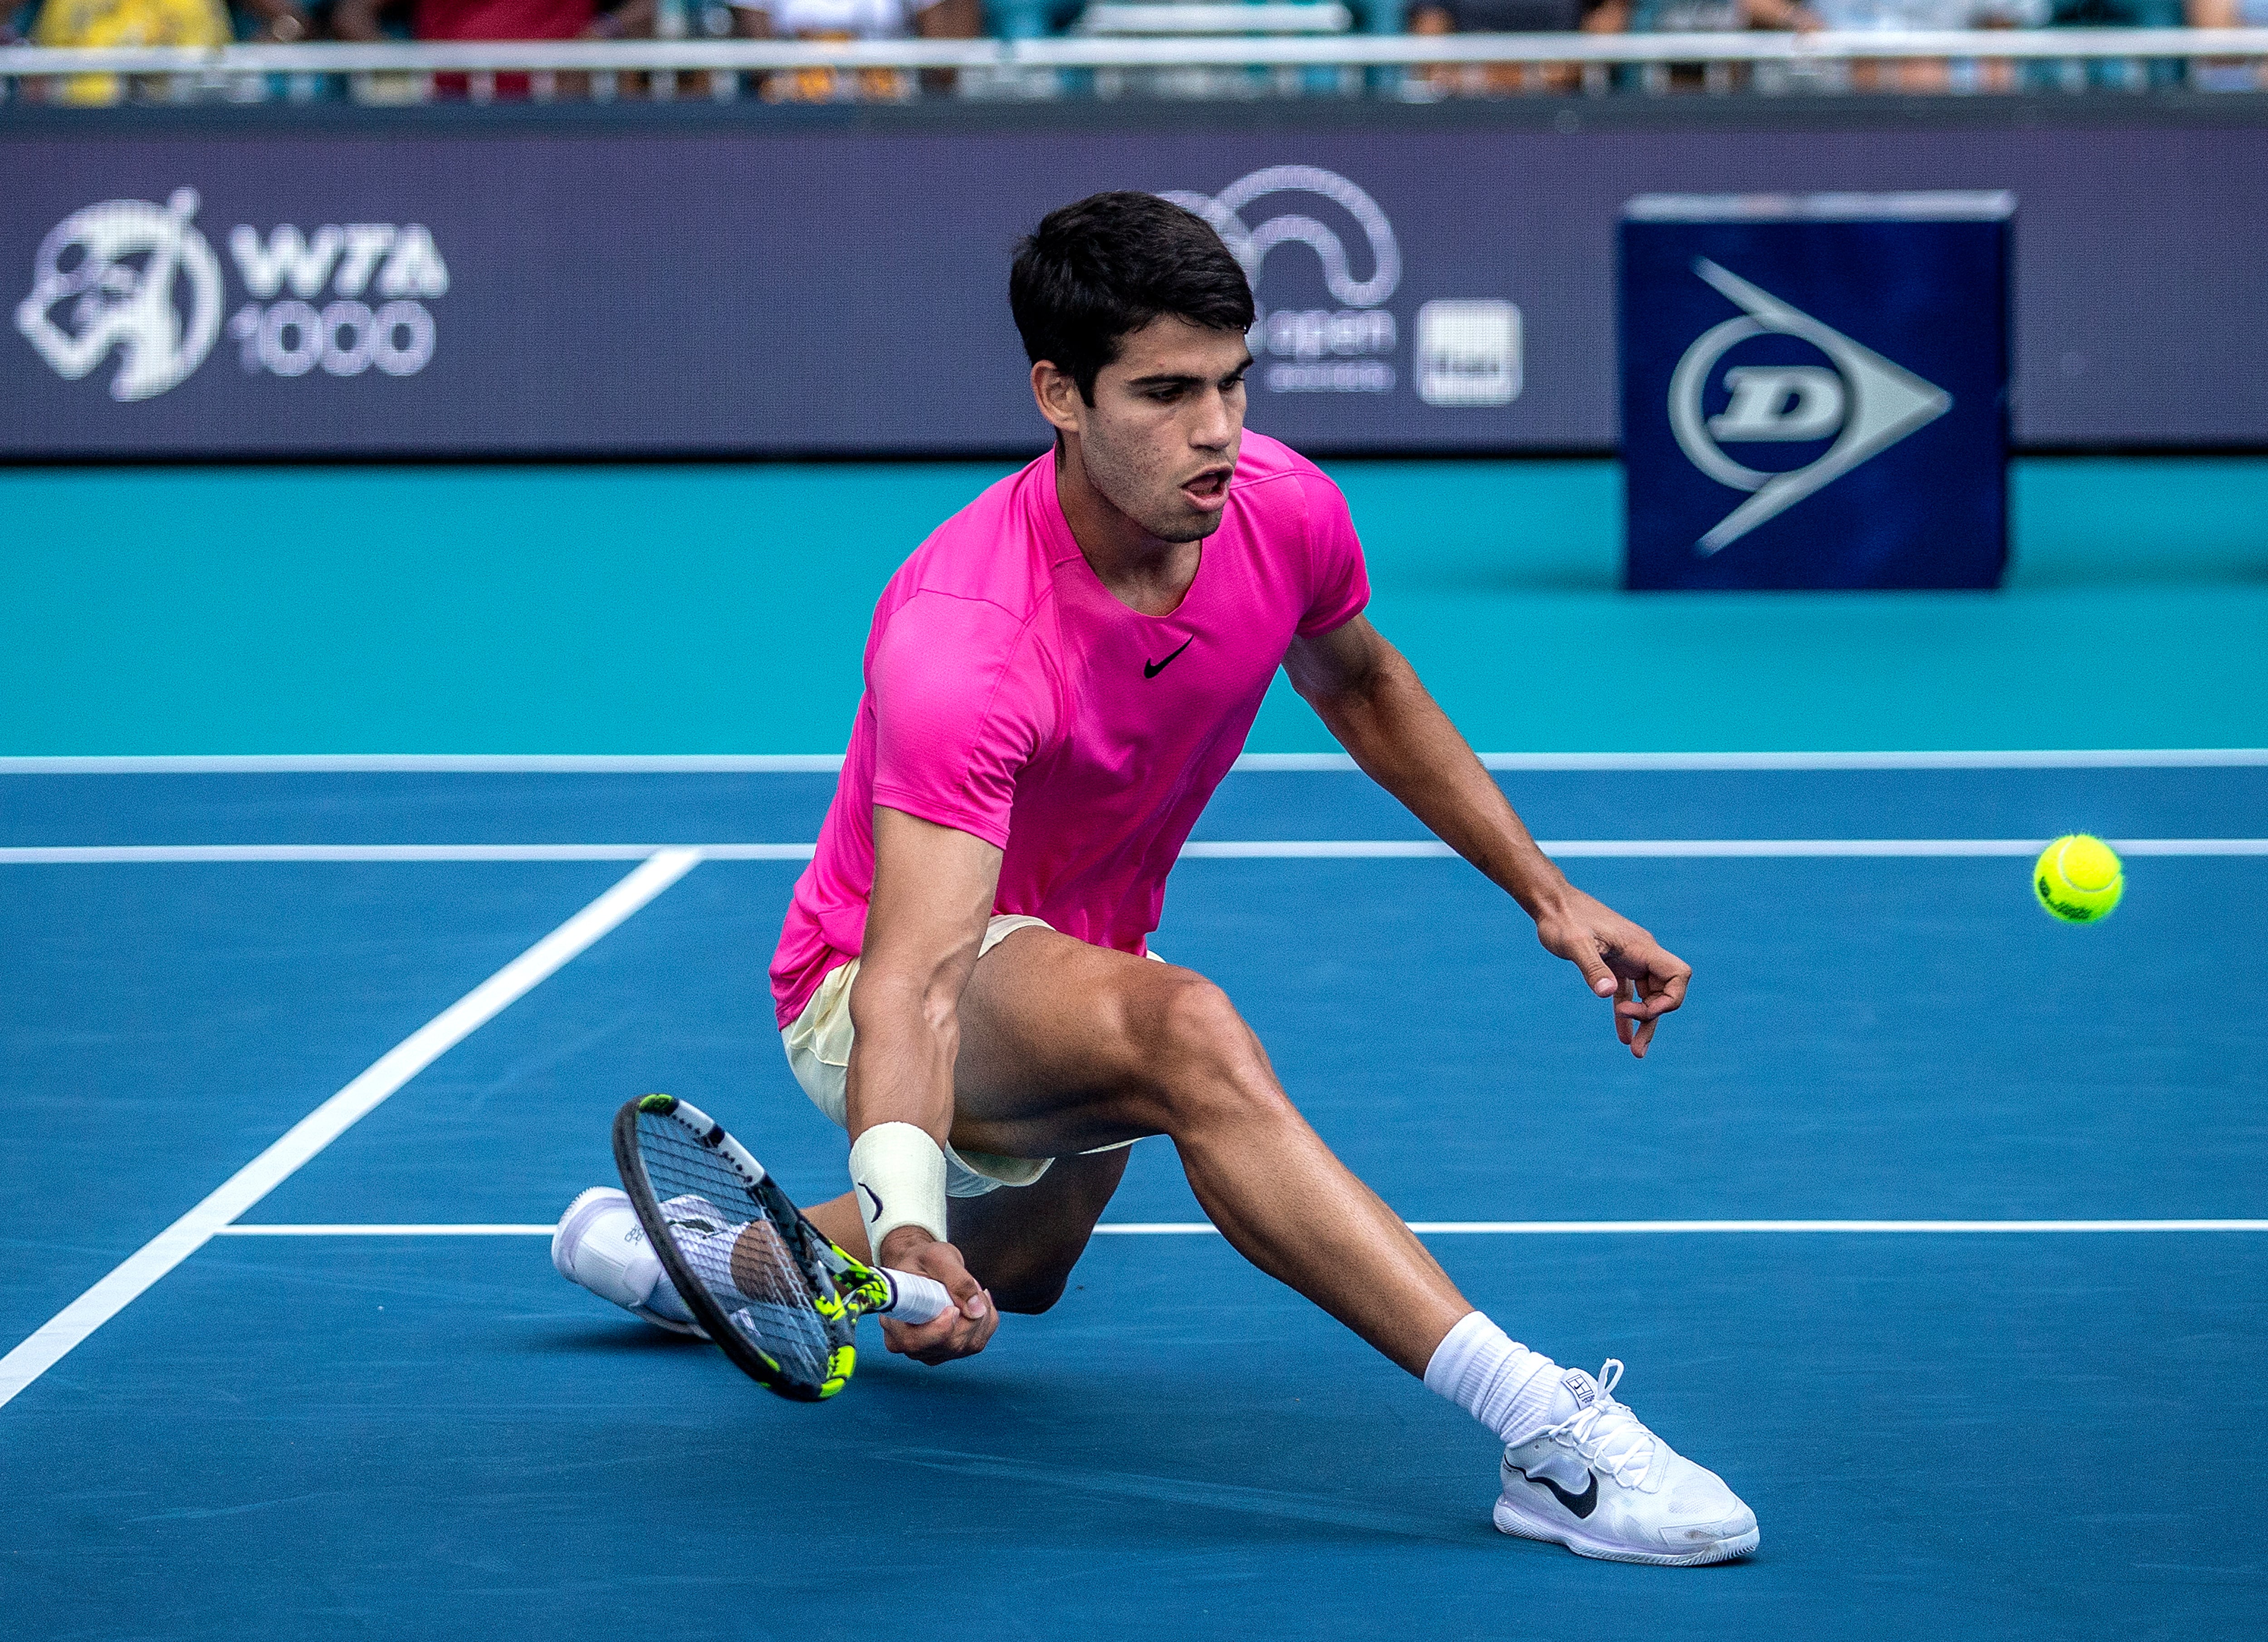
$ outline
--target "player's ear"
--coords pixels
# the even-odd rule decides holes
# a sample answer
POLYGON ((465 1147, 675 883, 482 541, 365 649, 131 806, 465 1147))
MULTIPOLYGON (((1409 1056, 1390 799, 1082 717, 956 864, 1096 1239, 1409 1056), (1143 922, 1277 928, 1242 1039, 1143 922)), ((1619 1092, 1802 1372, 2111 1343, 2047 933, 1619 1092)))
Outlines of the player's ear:
POLYGON ((1072 374, 1043 359, 1032 364, 1031 382, 1035 398, 1041 413, 1060 433, 1080 433, 1080 413, 1086 403, 1072 374))

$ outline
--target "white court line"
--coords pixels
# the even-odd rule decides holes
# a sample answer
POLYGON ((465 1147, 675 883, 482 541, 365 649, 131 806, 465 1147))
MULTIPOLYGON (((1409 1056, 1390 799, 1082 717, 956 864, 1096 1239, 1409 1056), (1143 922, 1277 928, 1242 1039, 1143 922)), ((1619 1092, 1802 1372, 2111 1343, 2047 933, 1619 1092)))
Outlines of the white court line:
POLYGON ((514 755, 316 754, 306 755, 0 756, 0 775, 92 774, 339 773, 834 773, 841 769, 842 755, 514 755))
POLYGON ((814 854, 814 843, 664 844, 646 843, 479 843, 460 844, 372 843, 298 843, 29 846, 0 847, 0 865, 270 863, 556 862, 645 860, 669 850, 689 850, 705 860, 806 860, 814 854))
POLYGON ((404 1223, 257 1223, 225 1225, 216 1229, 216 1235, 253 1237, 470 1236, 551 1236, 556 1228, 551 1224, 509 1223, 482 1224, 404 1223))
MULTIPOLYGON (((842 755, 516 755, 320 754, 310 755, 0 756, 0 774, 413 773, 816 773, 839 770, 842 755)), ((1967 769, 2220 768, 2268 765, 2268 748, 2171 749, 2142 748, 1881 751, 1491 753, 1479 755, 1489 769, 1543 771, 1967 769)), ((1235 762, 1239 771, 1351 772, 1357 768, 1345 754, 1245 754, 1235 762)))
MULTIPOLYGON (((1563 858, 1795 858, 2028 857, 2036 855, 2051 841, 2042 839, 1538 840, 1539 847, 1549 856, 1563 858)), ((1426 858, 1452 857, 1455 852, 1446 843, 1431 839, 1375 841, 1250 841, 1191 842, 1181 851, 1184 858, 1426 858)), ((2116 850, 2132 856, 2268 856, 2268 839, 2258 838, 2110 840, 2116 850)))
MULTIPOLYGON (((2268 1232, 2268 1219, 2252 1219, 1933 1220, 1827 1220, 1450 1221, 1406 1223, 1420 1234, 1830 1233, 1898 1233, 2268 1232)), ((446 1236, 551 1236, 553 1225, 522 1223, 465 1224, 407 1223, 278 1224, 232 1224, 216 1228, 217 1235, 274 1237, 446 1236)), ((1213 1224, 1203 1222, 1101 1223, 1093 1229, 1096 1235, 1159 1236, 1218 1234, 1213 1224)))
POLYGON ((88 1336, 439 1057, 642 908, 699 862, 699 851, 683 847, 657 852, 540 940, 390 1050, 0 1360, 0 1406, 11 1400, 88 1336))
MULTIPOLYGON (((1489 753, 1477 755, 1485 769, 1518 771, 1881 770, 2166 768, 2223 768, 2268 765, 2268 748, 2111 749, 1969 751, 1602 753, 1489 753)), ((1351 770, 1357 767, 1347 755, 1246 755, 1236 762, 1241 770, 1351 770)))
MULTIPOLYGON (((688 849, 711 860, 806 860, 814 853, 814 844, 743 843, 690 845, 616 844, 230 844, 0 846, 0 865, 368 862, 529 862, 642 859, 670 850, 688 849)), ((2038 854, 2047 839, 1860 839, 1658 840, 1540 840, 1544 853, 1558 858, 2021 858, 2038 854)), ((1455 853, 1445 843, 1427 840, 1197 841, 1183 846, 1183 859, 1449 858, 1455 853)), ((2268 855, 2268 838, 2110 839, 2120 853, 2134 857, 2250 857, 2268 855)))
POLYGON ((26 865, 164 863, 422 862, 644 860, 660 846, 637 844, 550 844, 256 843, 11 847, 0 850, 0 862, 26 865))

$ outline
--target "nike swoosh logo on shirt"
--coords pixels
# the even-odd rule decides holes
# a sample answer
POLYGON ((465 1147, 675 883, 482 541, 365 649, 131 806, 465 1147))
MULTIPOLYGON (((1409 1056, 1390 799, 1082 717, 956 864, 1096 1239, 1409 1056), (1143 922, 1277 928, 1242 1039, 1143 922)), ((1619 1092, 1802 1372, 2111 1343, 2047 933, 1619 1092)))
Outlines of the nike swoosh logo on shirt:
POLYGON ((1189 639, 1185 639, 1182 644, 1161 660, 1154 662, 1145 661, 1144 670, 1145 679, 1152 679, 1156 676, 1194 642, 1194 634, 1189 639))
POLYGON ((1580 1495, 1571 1494, 1548 1477, 1530 1476, 1523 1471, 1523 1476, 1545 1487, 1578 1519, 1588 1518, 1595 1507, 1598 1493, 1598 1481, 1595 1473, 1590 1476, 1587 1489, 1580 1495))

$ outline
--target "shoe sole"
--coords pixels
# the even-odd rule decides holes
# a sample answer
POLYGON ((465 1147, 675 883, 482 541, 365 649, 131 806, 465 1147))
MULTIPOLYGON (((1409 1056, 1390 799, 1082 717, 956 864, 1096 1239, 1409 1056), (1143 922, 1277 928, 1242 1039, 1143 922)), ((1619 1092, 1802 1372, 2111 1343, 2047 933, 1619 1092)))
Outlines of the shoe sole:
POLYGON ((697 1324, 679 1322, 642 1307, 624 1308, 643 1321, 665 1330, 705 1341, 711 1338, 708 1333, 697 1324))
POLYGON ((1591 1558, 1652 1565, 1681 1566, 1704 1565, 1736 1559, 1754 1552, 1760 1543, 1760 1529, 1755 1528, 1690 1552, 1679 1553, 1640 1551, 1575 1535, 1523 1519, 1500 1498, 1491 1513, 1494 1528, 1506 1535, 1560 1545, 1578 1555, 1591 1558))

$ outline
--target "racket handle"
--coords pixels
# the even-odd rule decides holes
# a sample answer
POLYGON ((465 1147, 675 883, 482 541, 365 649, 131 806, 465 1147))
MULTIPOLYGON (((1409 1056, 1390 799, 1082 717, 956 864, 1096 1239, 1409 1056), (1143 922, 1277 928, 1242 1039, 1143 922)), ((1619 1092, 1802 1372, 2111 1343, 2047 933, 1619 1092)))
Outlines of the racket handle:
POLYGON ((880 1308, 879 1314, 889 1315, 911 1324, 924 1324, 954 1307, 950 1295, 943 1285, 924 1276, 885 1268, 882 1274, 890 1280, 895 1298, 890 1304, 880 1308))

